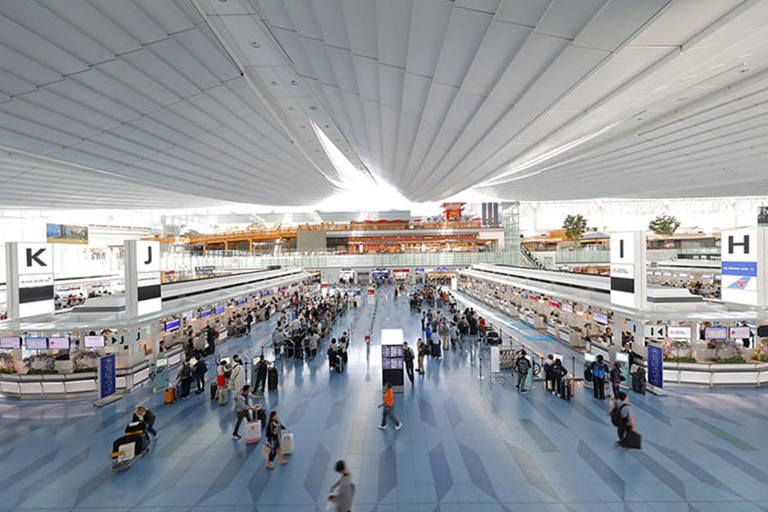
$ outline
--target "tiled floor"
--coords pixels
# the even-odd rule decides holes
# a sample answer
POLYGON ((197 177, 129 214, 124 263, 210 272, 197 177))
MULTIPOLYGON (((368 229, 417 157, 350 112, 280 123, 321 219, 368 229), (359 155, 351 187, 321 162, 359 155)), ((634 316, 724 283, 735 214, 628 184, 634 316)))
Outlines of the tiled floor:
MULTIPOLYGON (((278 391, 268 397, 268 407, 278 409, 284 422, 295 432, 295 452, 288 465, 266 470, 259 445, 251 447, 231 439, 232 409, 209 402, 207 393, 173 405, 163 405, 161 396, 143 390, 100 410, 89 403, 0 403, 0 510, 203 511, 323 512, 325 494, 335 478, 331 466, 341 457, 348 462, 358 487, 355 511, 399 512, 600 511, 768 511, 768 460, 764 452, 768 400, 761 390, 738 390, 727 392, 673 391, 666 397, 632 395, 645 445, 643 451, 625 451, 614 446, 614 431, 605 415, 607 404, 596 402, 580 388, 570 404, 544 393, 540 386, 526 395, 517 395, 503 379, 477 379, 477 364, 471 364, 468 356, 450 351, 441 362, 429 361, 426 375, 396 398, 396 413, 405 425, 399 432, 377 430, 381 378, 376 335, 369 353, 362 340, 373 308, 360 309, 348 373, 330 376, 323 358, 313 363, 286 367, 278 391), (113 474, 108 470, 111 441, 119 435, 136 403, 147 403, 157 412, 160 437, 149 454, 124 473, 113 474)), ((406 301, 386 298, 379 303, 374 334, 387 327, 403 327, 409 340, 419 335, 416 315, 410 315, 406 301)), ((229 341, 221 351, 257 354, 255 344, 266 336, 269 327, 261 324, 248 339, 229 341)), ((511 321, 531 342, 563 351, 562 347, 511 321)), ((355 316, 354 312, 341 324, 344 329, 355 316)))

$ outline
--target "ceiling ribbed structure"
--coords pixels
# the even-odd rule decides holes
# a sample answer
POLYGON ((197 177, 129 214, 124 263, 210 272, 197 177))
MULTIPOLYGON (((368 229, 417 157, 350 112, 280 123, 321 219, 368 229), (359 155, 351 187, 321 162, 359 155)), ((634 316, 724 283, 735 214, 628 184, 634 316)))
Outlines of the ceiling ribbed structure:
POLYGON ((139 207, 195 206, 223 201, 283 205, 311 205, 331 197, 349 183, 329 159, 312 127, 322 130, 361 174, 391 184, 411 201, 438 201, 472 188, 500 199, 557 200, 609 197, 683 197, 768 194, 766 147, 768 143, 768 0, 27 0, 0 4, 0 206, 44 206, 59 197, 60 206, 89 207, 96 196, 112 190, 131 198, 113 200, 139 207))

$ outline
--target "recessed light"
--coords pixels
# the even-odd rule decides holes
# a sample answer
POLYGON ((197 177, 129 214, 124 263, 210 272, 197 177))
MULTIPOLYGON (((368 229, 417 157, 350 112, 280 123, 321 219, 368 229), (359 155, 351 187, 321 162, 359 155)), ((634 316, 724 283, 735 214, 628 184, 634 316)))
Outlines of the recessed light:
POLYGON ((738 71, 742 74, 746 73, 750 71, 749 69, 742 69, 738 71))
POLYGON ((229 0, 217 0, 222 3, 225 3, 229 0))
POLYGON ((302 129, 306 129, 306 126, 303 125, 299 127, 302 129))
POLYGON ((278 84, 278 82, 273 80, 273 81, 270 82, 270 85, 275 86, 279 85, 278 84))
POLYGON ((291 80, 290 83, 292 85, 297 85, 298 83, 298 81, 294 79, 295 80, 291 80))
POLYGON ((311 106, 310 105, 309 110, 315 111, 319 109, 315 106, 311 106))
POLYGON ((256 41, 251 41, 250 44, 253 48, 259 48, 262 46, 256 41))

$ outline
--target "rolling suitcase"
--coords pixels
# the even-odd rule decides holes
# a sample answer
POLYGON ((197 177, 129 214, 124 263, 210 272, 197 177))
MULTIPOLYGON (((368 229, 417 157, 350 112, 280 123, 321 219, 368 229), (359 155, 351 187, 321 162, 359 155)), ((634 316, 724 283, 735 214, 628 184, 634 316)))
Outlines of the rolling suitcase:
POLYGON ((245 435, 245 443, 248 444, 258 443, 261 439, 261 421, 257 420, 255 421, 250 421, 246 424, 245 435))
POLYGON ((282 436, 282 440, 281 445, 283 455, 289 455, 293 453, 294 443, 294 433, 287 433, 282 436))
POLYGON ((225 387, 219 387, 217 390, 218 397, 218 401, 219 405, 226 405, 228 402, 228 389, 225 387))
POLYGON ((562 398, 569 401, 573 395, 574 389, 574 382, 571 378, 567 378, 562 381, 561 399, 562 398))
POLYGON ((218 387, 216 383, 211 383, 210 386, 210 393, 211 399, 213 402, 216 398, 218 387))
POLYGON ((277 389, 278 385, 278 373, 275 367, 271 367, 268 371, 268 387, 269 391, 277 389))
POLYGON ((167 404, 174 403, 176 400, 176 388, 174 387, 169 387, 164 390, 164 403, 167 404))

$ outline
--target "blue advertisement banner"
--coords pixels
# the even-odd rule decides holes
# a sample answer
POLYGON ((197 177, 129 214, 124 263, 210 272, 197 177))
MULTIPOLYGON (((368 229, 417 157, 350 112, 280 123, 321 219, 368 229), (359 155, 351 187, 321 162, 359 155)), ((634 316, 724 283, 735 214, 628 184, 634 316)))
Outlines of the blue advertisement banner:
POLYGON ((722 262, 721 266, 722 268, 722 275, 736 275, 746 277, 757 277, 757 262, 722 262))
POLYGON ((661 389, 663 388, 663 351, 661 347, 657 345, 649 344, 647 348, 648 352, 648 370, 647 374, 649 383, 654 386, 661 389))
POLYGON ((113 394, 116 392, 116 358, 115 353, 101 357, 99 360, 98 373, 99 388, 100 398, 104 398, 113 394))

